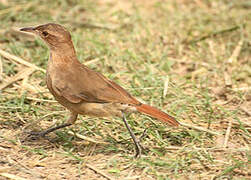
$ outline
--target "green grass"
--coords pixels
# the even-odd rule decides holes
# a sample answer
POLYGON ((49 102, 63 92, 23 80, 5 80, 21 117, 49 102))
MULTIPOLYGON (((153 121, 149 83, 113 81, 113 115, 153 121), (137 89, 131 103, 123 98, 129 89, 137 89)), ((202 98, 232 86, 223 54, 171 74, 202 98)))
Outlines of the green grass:
MULTIPOLYGON (((143 138, 142 145, 146 148, 141 159, 133 159, 134 146, 121 118, 95 118, 80 116, 75 125, 52 133, 49 137, 53 142, 43 139, 31 142, 25 141, 25 131, 44 129, 67 120, 68 112, 53 99, 46 87, 44 73, 35 70, 26 80, 18 81, 0 91, 0 149, 3 167, 7 169, 2 171, 29 179, 40 177, 48 177, 53 173, 59 179, 65 178, 82 179, 102 179, 103 177, 86 166, 86 163, 114 178, 166 179, 250 179, 250 129, 251 85, 250 16, 251 0, 221 0, 137 1, 72 1, 68 0, 54 1, 23 1, 0 2, 0 35, 1 49, 21 58, 42 68, 46 69, 49 51, 46 45, 38 38, 27 37, 12 29, 52 22, 63 24, 71 33, 79 60, 83 63, 90 62, 89 67, 102 73, 122 86, 138 99, 163 110, 176 117, 178 121, 223 134, 219 136, 187 127, 173 128, 141 114, 131 114, 127 119, 138 138, 147 128, 147 135, 143 138), (68 130, 108 144, 94 144, 69 134, 68 130), (228 127, 230 131, 227 149, 223 147, 228 127), (163 96, 164 84, 168 80, 168 92, 163 96), (231 78, 231 84, 226 84, 226 78, 231 78), (234 62, 227 62, 231 56, 234 62), (26 166, 26 171, 19 170, 26 166), (10 158, 19 163, 13 163, 10 158), (233 122, 230 128, 229 121, 233 122), (40 171, 38 166, 45 170, 40 171)), ((21 71, 27 67, 1 56, 4 83, 21 71)))

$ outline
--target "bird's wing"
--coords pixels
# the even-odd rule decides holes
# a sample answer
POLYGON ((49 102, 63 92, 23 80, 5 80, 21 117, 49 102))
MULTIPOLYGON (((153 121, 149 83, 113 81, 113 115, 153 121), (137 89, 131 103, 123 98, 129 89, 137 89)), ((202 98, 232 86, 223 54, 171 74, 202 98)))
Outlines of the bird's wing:
POLYGON ((125 90, 120 86, 114 82, 108 79, 100 73, 94 71, 79 63, 70 70, 68 70, 69 74, 68 76, 64 76, 64 81, 57 81, 52 85, 54 90, 69 101, 73 103, 88 102, 98 102, 102 103, 109 102, 116 102, 130 104, 140 104, 140 102, 133 97, 125 90))

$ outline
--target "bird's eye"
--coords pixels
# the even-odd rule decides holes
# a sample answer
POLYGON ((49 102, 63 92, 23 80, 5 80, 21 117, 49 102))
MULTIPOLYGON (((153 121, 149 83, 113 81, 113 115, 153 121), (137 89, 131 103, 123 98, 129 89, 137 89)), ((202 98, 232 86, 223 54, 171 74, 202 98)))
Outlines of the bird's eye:
POLYGON ((49 34, 47 31, 43 31, 42 34, 44 37, 48 36, 49 34))

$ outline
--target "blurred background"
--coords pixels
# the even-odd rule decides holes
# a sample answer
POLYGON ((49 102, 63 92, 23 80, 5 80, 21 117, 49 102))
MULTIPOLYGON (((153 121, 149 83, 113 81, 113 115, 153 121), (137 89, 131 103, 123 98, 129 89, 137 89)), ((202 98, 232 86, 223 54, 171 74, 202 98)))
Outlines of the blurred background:
POLYGON ((29 0, 0 0, 0 157, 0 178, 55 179, 166 179, 249 179, 251 175, 248 166, 250 159, 251 93, 251 51, 250 47, 251 25, 251 0, 243 0, 124 0, 120 1, 110 0, 29 0), (43 139, 32 142, 25 140, 25 131, 44 129, 67 120, 68 112, 55 101, 47 89, 45 81, 45 72, 49 55, 48 47, 39 39, 29 34, 20 32, 19 28, 43 24, 49 22, 58 23, 66 27, 71 33, 79 60, 91 68, 102 73, 119 84, 140 100, 163 110, 176 118, 184 126, 174 129, 141 114, 132 114, 128 118, 133 129, 139 138, 146 128, 148 134, 141 140, 145 150, 142 158, 135 160, 133 156, 134 145, 120 118, 93 118, 81 116, 74 126, 56 132, 49 136, 50 141, 43 139))

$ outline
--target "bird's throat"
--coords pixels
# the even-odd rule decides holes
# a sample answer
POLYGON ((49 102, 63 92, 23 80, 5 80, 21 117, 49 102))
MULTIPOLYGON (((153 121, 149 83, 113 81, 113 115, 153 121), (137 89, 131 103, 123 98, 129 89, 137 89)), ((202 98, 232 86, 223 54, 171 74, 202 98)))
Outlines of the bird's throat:
POLYGON ((75 50, 73 46, 63 46, 59 48, 51 48, 50 51, 50 62, 51 60, 53 64, 58 64, 58 65, 67 63, 68 64, 72 62, 74 62, 78 61, 77 58, 75 50))

